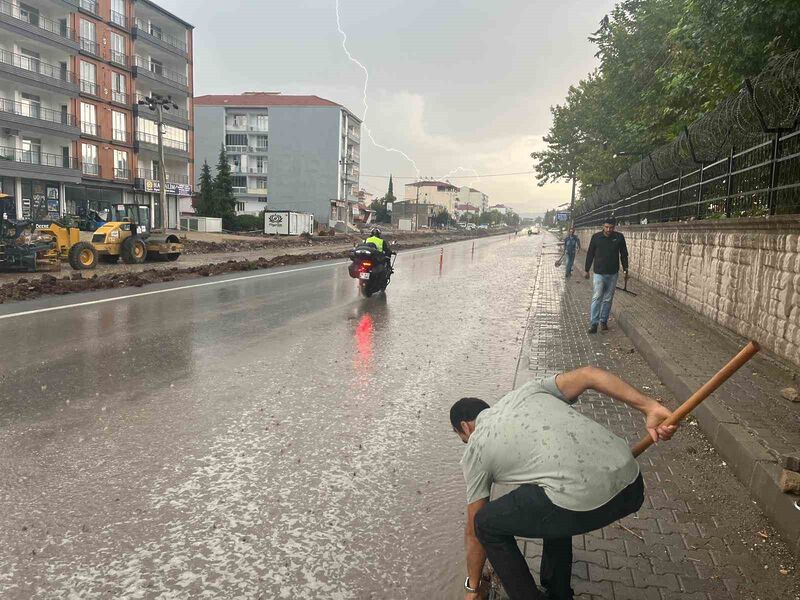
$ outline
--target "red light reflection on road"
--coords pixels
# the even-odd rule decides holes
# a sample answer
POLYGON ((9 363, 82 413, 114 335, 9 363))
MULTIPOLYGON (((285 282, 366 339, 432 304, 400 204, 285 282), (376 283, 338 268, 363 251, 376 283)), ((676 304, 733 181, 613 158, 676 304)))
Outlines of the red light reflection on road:
POLYGON ((357 347, 360 360, 366 365, 370 364, 373 354, 373 346, 374 324, 373 317, 369 314, 364 314, 356 327, 355 334, 357 347))

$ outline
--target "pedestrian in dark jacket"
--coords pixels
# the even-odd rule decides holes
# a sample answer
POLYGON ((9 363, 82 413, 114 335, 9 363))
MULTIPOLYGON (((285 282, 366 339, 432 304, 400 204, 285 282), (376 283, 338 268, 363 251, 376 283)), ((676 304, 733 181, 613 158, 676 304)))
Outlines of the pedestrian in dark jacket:
POLYGON ((590 270, 594 265, 593 292, 590 311, 591 323, 589 333, 593 334, 597 332, 599 326, 604 331, 608 329, 608 320, 619 273, 620 261, 626 278, 628 274, 628 253, 625 238, 621 233, 615 231, 616 221, 613 217, 609 217, 604 220, 603 230, 593 235, 588 248, 585 266, 585 278, 588 279, 590 270))
POLYGON ((580 240, 575 233, 575 228, 571 227, 568 234, 563 240, 564 250, 567 259, 566 266, 566 277, 570 277, 572 272, 575 257, 577 252, 581 248, 580 240))

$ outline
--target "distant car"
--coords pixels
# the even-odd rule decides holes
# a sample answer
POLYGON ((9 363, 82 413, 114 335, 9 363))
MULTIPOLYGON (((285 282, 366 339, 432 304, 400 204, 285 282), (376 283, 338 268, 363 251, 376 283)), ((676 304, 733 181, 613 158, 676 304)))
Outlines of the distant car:
POLYGON ((477 225, 473 223, 466 223, 465 222, 464 227, 466 230, 473 230, 477 229, 477 225))
POLYGON ((478 228, 483 229, 488 229, 489 227, 489 225, 487 224, 482 224, 478 225, 478 228))

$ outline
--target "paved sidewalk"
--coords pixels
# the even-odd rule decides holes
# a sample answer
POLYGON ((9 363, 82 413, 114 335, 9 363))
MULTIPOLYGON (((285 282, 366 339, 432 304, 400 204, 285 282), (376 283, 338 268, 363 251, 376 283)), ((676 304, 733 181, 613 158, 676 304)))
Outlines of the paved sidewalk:
MULTIPOLYGON (((647 487, 645 503, 638 513, 604 529, 574 538, 575 554, 573 585, 579 600, 601 600, 800 599, 800 580, 792 554, 698 427, 695 420, 687 423, 672 442, 651 448, 638 459, 647 487)), ((518 386, 526 379, 538 378, 586 364, 598 365, 620 375, 649 394, 663 399, 673 409, 678 403, 614 322, 610 332, 591 336, 586 332, 590 284, 581 278, 564 281, 563 270, 553 267, 558 254, 556 242, 551 236, 546 241, 533 300, 528 335, 528 353, 521 366, 518 386)), ((643 433, 643 416, 623 405, 593 393, 586 393, 575 407, 634 443, 643 433)), ((537 580, 541 545, 537 540, 519 540, 537 580)))

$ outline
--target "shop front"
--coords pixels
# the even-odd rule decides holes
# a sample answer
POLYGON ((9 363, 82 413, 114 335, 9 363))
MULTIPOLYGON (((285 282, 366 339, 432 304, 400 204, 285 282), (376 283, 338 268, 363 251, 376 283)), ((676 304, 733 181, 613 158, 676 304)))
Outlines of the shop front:
MULTIPOLYGON (((152 226, 159 229, 162 225, 160 183, 157 179, 136 178, 135 183, 135 195, 137 202, 146 203, 151 207, 152 215, 152 226)), ((192 187, 188 184, 176 183, 167 181, 166 186, 166 194, 168 218, 168 228, 177 230, 179 223, 181 198, 192 198, 192 187)))

